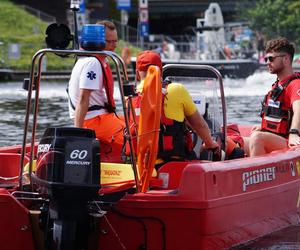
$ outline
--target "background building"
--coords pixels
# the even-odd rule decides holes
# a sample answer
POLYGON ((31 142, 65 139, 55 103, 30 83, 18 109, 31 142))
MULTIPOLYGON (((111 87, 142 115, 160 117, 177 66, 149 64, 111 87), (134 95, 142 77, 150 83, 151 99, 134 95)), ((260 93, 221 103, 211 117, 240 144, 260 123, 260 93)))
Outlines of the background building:
MULTIPOLYGON (((162 34, 169 35, 182 34, 190 32, 190 27, 196 26, 196 19, 204 17, 204 12, 212 1, 206 0, 148 0, 149 10, 149 32, 152 34, 162 34)), ((26 5, 55 17, 58 22, 68 23, 69 17, 68 19, 69 12, 70 0, 11 0, 18 4, 26 5)), ((116 0, 85 0, 86 14, 87 18, 86 22, 92 23, 99 19, 107 18, 120 21, 121 16, 120 11, 116 9, 116 0)), ((219 0, 218 3, 220 4, 225 22, 230 22, 235 21, 237 17, 238 5, 245 8, 256 1, 244 0, 219 0)), ((137 28, 138 16, 138 0, 131 0, 131 10, 128 11, 128 25, 134 28, 137 28)))

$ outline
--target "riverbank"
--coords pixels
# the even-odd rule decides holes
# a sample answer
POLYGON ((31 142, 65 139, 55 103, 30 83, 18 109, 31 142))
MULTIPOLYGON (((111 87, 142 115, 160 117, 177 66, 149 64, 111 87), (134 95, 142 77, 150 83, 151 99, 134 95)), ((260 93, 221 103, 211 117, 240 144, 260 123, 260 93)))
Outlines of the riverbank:
MULTIPOLYGON (((0 81, 4 82, 11 81, 23 81, 25 77, 26 78, 29 78, 30 73, 29 71, 8 69, 2 68, 4 69, 0 69, 0 81)), ((70 79, 71 71, 69 70, 60 70, 62 71, 56 70, 47 70, 42 73, 42 79, 49 80, 53 80, 58 81, 62 80, 62 81, 70 79)), ((127 69, 127 72, 129 80, 130 81, 134 81, 135 77, 135 73, 131 67, 127 69)), ((116 80, 116 73, 114 69, 113 71, 113 75, 116 80)))
MULTIPOLYGON (((19 70, 15 70, 7 68, 4 68, 0 69, 0 81, 4 82, 9 81, 23 81, 24 78, 29 78, 29 71, 19 70)), ((60 80, 64 81, 69 79, 70 77, 71 71, 69 70, 49 70, 42 73, 42 79, 60 81, 60 80)), ((134 81, 135 79, 135 73, 132 67, 129 67, 127 70, 129 81, 134 81)), ((263 71, 267 71, 267 65, 265 64, 260 64, 258 69, 256 71, 258 72, 263 71)), ((300 71, 300 64, 298 63, 294 63, 292 68, 296 71, 300 71)), ((115 80, 116 78, 116 73, 113 69, 113 73, 115 80)))

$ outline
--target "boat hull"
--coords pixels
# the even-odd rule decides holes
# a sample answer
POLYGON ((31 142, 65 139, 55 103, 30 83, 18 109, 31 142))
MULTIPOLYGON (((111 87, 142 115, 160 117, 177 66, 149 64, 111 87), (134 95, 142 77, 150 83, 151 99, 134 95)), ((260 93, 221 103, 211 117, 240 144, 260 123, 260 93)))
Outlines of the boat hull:
POLYGON ((34 250, 35 248, 33 236, 33 225, 30 220, 29 210, 20 203, 4 188, 0 188, 0 233, 1 249, 6 250, 34 250))
MULTIPOLYGON (((152 177, 158 181, 149 183, 156 183, 149 191, 142 193, 126 194, 121 200, 102 207, 106 211, 106 215, 98 219, 98 230, 94 235, 99 243, 98 249, 104 250, 121 249, 140 249, 145 248, 151 250, 167 249, 171 250, 188 249, 227 249, 253 240, 291 225, 299 224, 300 218, 300 146, 284 151, 279 151, 263 156, 216 162, 201 161, 169 162, 162 166, 158 172, 158 177, 152 177)), ((32 218, 31 209, 13 195, 14 187, 9 186, 0 189, 0 240, 7 243, 4 249, 25 250, 37 249, 33 246, 43 243, 43 234, 32 218)), ((0 176, 12 176, 17 175, 20 161, 19 147, 9 147, 0 149, 0 176), (7 168, 17 170, 13 173, 7 172, 7 168)), ((240 127, 242 133, 248 134, 249 127, 240 127)), ((117 188, 118 192, 122 191, 123 182, 117 181, 122 184, 117 188)), ((109 190, 104 193, 104 197, 111 194, 109 190)), ((3 187, 8 183, 2 180, 3 187)), ((15 186, 19 183, 14 179, 15 186)), ((127 189, 128 185, 123 186, 127 189)))
MULTIPOLYGON (((225 249, 244 243, 293 224, 298 224, 300 220, 299 199, 300 183, 299 174, 300 166, 299 149, 283 153, 275 153, 270 156, 216 163, 188 163, 185 168, 181 168, 182 174, 177 188, 171 190, 167 188, 163 190, 153 190, 146 193, 128 195, 121 200, 116 208, 108 213, 107 220, 102 220, 101 228, 104 233, 100 234, 100 245, 105 249, 118 249, 122 243, 127 249, 137 249, 142 246, 152 249, 225 249)), ((176 164, 169 163, 168 170, 160 169, 159 174, 169 175, 170 179, 176 175, 171 168, 176 168, 176 164)), ((173 182, 173 187, 177 184, 173 182)))

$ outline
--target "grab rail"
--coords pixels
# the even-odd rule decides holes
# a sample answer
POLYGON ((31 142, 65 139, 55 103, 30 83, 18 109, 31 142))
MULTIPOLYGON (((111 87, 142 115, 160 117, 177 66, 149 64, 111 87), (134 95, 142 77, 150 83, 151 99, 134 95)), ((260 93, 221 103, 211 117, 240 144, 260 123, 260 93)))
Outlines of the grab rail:
POLYGON ((133 154, 134 150, 133 151, 132 136, 129 127, 129 121, 128 112, 126 112, 126 106, 124 94, 123 90, 123 86, 129 83, 125 64, 122 58, 113 52, 107 51, 95 51, 73 50, 57 50, 47 48, 49 49, 42 49, 35 53, 32 59, 30 74, 30 79, 28 89, 28 93, 26 105, 26 113, 25 117, 23 138, 22 147, 20 166, 19 185, 21 191, 23 187, 22 179, 23 173, 23 168, 24 160, 26 152, 26 148, 27 134, 29 126, 29 120, 31 112, 32 100, 32 92, 35 88, 35 99, 34 101, 33 112, 31 137, 30 152, 29 171, 30 183, 32 187, 32 180, 31 176, 32 172, 32 163, 35 156, 34 150, 36 129, 37 123, 37 119, 39 100, 40 85, 42 70, 42 61, 43 57, 47 54, 54 54, 64 56, 70 55, 87 56, 91 56, 100 55, 105 56, 111 59, 116 67, 117 81, 118 81, 121 98, 122 105, 125 121, 126 126, 128 130, 128 136, 130 137, 129 144, 131 153, 130 156, 134 173, 136 185, 138 189, 138 175, 136 167, 136 163, 135 158, 133 154))

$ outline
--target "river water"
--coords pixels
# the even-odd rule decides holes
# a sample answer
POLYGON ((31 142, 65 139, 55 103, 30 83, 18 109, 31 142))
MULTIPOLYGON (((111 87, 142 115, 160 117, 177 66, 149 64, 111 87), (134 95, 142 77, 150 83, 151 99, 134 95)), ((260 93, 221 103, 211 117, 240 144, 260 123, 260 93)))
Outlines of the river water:
MULTIPOLYGON (((268 72, 262 71, 254 74, 245 79, 224 79, 228 123, 257 124, 260 120, 258 114, 260 110, 260 103, 264 95, 275 80, 275 76, 269 74, 268 72)), ((27 93, 22 87, 22 82, 8 82, 6 83, 0 83, 0 117, 0 146, 6 146, 20 144, 22 143, 23 130, 27 93)), ((69 117, 68 111, 66 87, 67 82, 51 82, 45 81, 41 83, 41 89, 39 111, 37 132, 37 137, 40 137, 44 130, 50 126, 71 126, 72 123, 69 117)), ((300 233, 299 226, 295 226, 279 231, 238 249, 300 249, 300 233)), ((120 106, 120 101, 117 101, 117 105, 120 106)))
MULTIPOLYGON (((224 79, 225 92, 227 105, 227 109, 228 123, 240 122, 253 124, 259 122, 258 114, 262 97, 275 78, 266 72, 259 72, 245 79, 224 79)), ((24 123, 27 92, 22 89, 22 82, 8 82, 6 83, 0 83, 0 117, 0 146, 14 145, 22 143, 23 127, 24 123)), ((59 125, 61 126, 72 125, 68 112, 66 86, 67 82, 56 82, 42 81, 41 86, 39 109, 38 124, 37 132, 39 136, 46 127, 59 125)), ((120 104, 117 91, 114 92, 117 94, 117 105, 120 104)))

